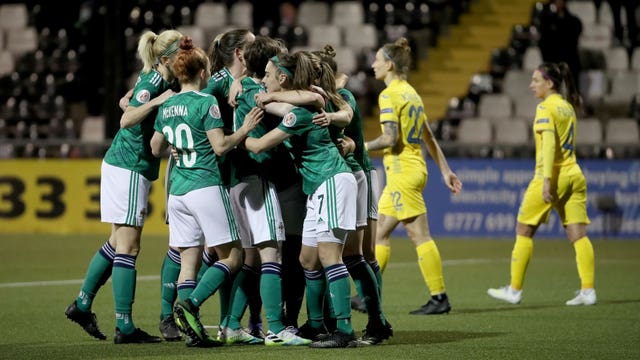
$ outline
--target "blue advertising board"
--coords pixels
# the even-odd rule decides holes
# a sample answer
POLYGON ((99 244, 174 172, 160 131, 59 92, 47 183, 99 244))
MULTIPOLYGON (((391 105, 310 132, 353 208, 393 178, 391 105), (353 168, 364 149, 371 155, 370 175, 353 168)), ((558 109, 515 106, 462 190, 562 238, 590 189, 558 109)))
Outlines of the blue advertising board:
MULTIPOLYGON (((445 186, 436 164, 430 158, 427 162, 429 177, 424 196, 427 205, 430 230, 434 237, 463 237, 510 238, 514 236, 518 208, 525 189, 533 175, 534 163, 532 159, 516 160, 481 159, 448 159, 449 165, 463 182, 463 191, 456 195, 451 194, 445 186)), ((591 223, 587 228, 589 236, 593 238, 605 238, 640 239, 640 161, 616 160, 581 160, 580 165, 586 178, 588 187, 588 205, 587 210, 591 223)), ((565 231, 556 213, 552 212, 549 222, 539 228, 536 237, 557 238, 566 238, 565 231)), ((405 231, 400 225, 393 234, 397 236, 407 236, 405 231)), ((380 174, 384 177, 379 158, 376 163, 380 174)))

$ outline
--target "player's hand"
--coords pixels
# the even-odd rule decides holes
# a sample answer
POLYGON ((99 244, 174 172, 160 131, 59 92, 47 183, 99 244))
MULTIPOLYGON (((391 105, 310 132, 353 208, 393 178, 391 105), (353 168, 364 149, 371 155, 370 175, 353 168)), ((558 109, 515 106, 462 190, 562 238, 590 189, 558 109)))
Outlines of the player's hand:
POLYGON ((237 105, 237 97, 242 94, 243 89, 241 84, 240 79, 234 79, 230 88, 228 98, 227 100, 229 105, 235 108, 237 105))
POLYGON ((451 171, 447 172, 449 173, 443 174, 443 175, 446 186, 450 189, 451 193, 456 194, 462 191, 462 183, 459 179, 456 174, 451 171))
POLYGON ((311 85, 311 89, 312 91, 317 93, 323 96, 324 99, 328 98, 328 96, 326 92, 323 88, 320 87, 315 85, 311 85))
POLYGON ((317 114, 313 116, 312 121, 313 123, 322 127, 330 126, 331 122, 330 115, 323 110, 320 110, 317 114))
POLYGON ((173 159, 175 160, 176 164, 179 164, 179 155, 175 147, 171 146, 170 147, 170 153, 173 159))
POLYGON ((550 203, 554 201, 555 197, 551 189, 551 183, 550 179, 546 178, 545 177, 543 184, 543 189, 542 193, 543 201, 546 203, 550 203))
POLYGON ((173 90, 169 89, 164 92, 155 98, 150 101, 156 106, 159 106, 163 104, 166 100, 173 96, 175 93, 173 90))
POLYGON ((338 138, 336 141, 336 147, 339 149, 340 153, 343 157, 350 153, 354 152, 356 146, 354 141, 348 137, 345 136, 344 138, 338 138))
POLYGON ((336 88, 339 89, 344 88, 346 85, 349 79, 349 76, 343 73, 339 73, 335 75, 336 88))
POLYGON ((250 112, 245 115, 244 121, 242 126, 245 130, 247 133, 254 129, 259 124, 262 119, 264 115, 264 110, 260 109, 261 108, 253 107, 250 112))
POLYGON ((266 105, 272 102, 272 101, 271 97, 269 93, 258 93, 254 95, 254 97, 256 104, 259 108, 264 109, 266 105))
POLYGON ((121 109, 121 110, 125 111, 128 106, 133 95, 133 89, 130 89, 119 101, 119 106, 121 109))

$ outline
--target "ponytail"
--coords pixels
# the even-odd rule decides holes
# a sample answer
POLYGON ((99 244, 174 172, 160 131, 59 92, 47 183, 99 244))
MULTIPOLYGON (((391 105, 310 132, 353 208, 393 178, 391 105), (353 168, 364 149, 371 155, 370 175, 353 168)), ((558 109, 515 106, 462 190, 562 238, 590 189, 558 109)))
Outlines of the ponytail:
POLYGON ((576 114, 582 114, 582 101, 573 78, 570 68, 565 62, 556 63, 546 62, 537 67, 537 69, 541 74, 544 79, 552 81, 553 85, 552 89, 559 93, 563 94, 565 98, 574 108, 576 114), (564 83, 564 92, 562 86, 564 83))
POLYGON ((559 62, 558 66, 562 79, 565 85, 566 92, 565 96, 568 102, 572 104, 577 115, 578 114, 582 114, 583 107, 582 100, 574 80, 573 76, 569 67, 565 62, 559 62))
POLYGON ((153 50, 153 46, 158 36, 152 31, 148 31, 143 34, 140 38, 138 44, 138 53, 143 64, 142 72, 147 73, 152 70, 152 69, 155 64, 155 55, 153 50))
POLYGON ((179 42, 182 36, 181 33, 175 30, 166 30, 157 35, 151 31, 145 32, 140 38, 138 45, 138 53, 143 63, 142 73, 147 73, 153 69, 156 64, 160 63, 160 59, 165 56, 169 57, 177 52, 179 48, 179 42))

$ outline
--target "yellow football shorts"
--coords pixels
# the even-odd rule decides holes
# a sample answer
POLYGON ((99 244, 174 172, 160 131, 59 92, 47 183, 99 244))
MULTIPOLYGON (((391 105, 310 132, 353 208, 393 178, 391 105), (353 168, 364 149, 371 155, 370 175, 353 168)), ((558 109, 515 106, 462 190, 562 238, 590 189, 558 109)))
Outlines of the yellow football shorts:
POLYGON ((557 184, 556 199, 553 203, 546 204, 542 199, 543 177, 535 177, 529 184, 525 192, 517 217, 517 221, 524 224, 536 226, 547 222, 552 208, 557 211, 563 225, 582 223, 589 224, 590 221, 587 215, 586 207, 587 189, 585 178, 579 166, 575 165, 561 168, 556 176, 551 179, 557 184))
POLYGON ((407 219, 426 213, 427 210, 423 196, 423 190, 426 184, 427 178, 427 174, 426 169, 409 173, 393 174, 387 172, 386 184, 379 200, 378 211, 381 214, 393 217, 401 221, 407 219))

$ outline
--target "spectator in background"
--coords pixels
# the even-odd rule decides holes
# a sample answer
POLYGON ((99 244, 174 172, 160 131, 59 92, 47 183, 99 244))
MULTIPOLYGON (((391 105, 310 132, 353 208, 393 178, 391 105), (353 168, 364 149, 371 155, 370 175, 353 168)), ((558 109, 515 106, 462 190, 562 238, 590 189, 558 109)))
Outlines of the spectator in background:
POLYGON ((631 50, 640 44, 638 40, 638 28, 636 18, 636 11, 639 3, 638 0, 608 0, 612 11, 614 26, 614 34, 617 40, 624 46, 631 50), (624 29, 622 25, 622 8, 624 8, 626 13, 626 21, 628 42, 625 42, 624 33, 624 29))
POLYGON ((550 0, 546 8, 541 15, 540 34, 539 46, 542 56, 544 62, 564 62, 568 64, 574 79, 574 83, 578 84, 578 77, 581 70, 581 66, 578 49, 578 41, 582 31, 582 23, 577 17, 570 13, 566 6, 565 0, 550 0))

